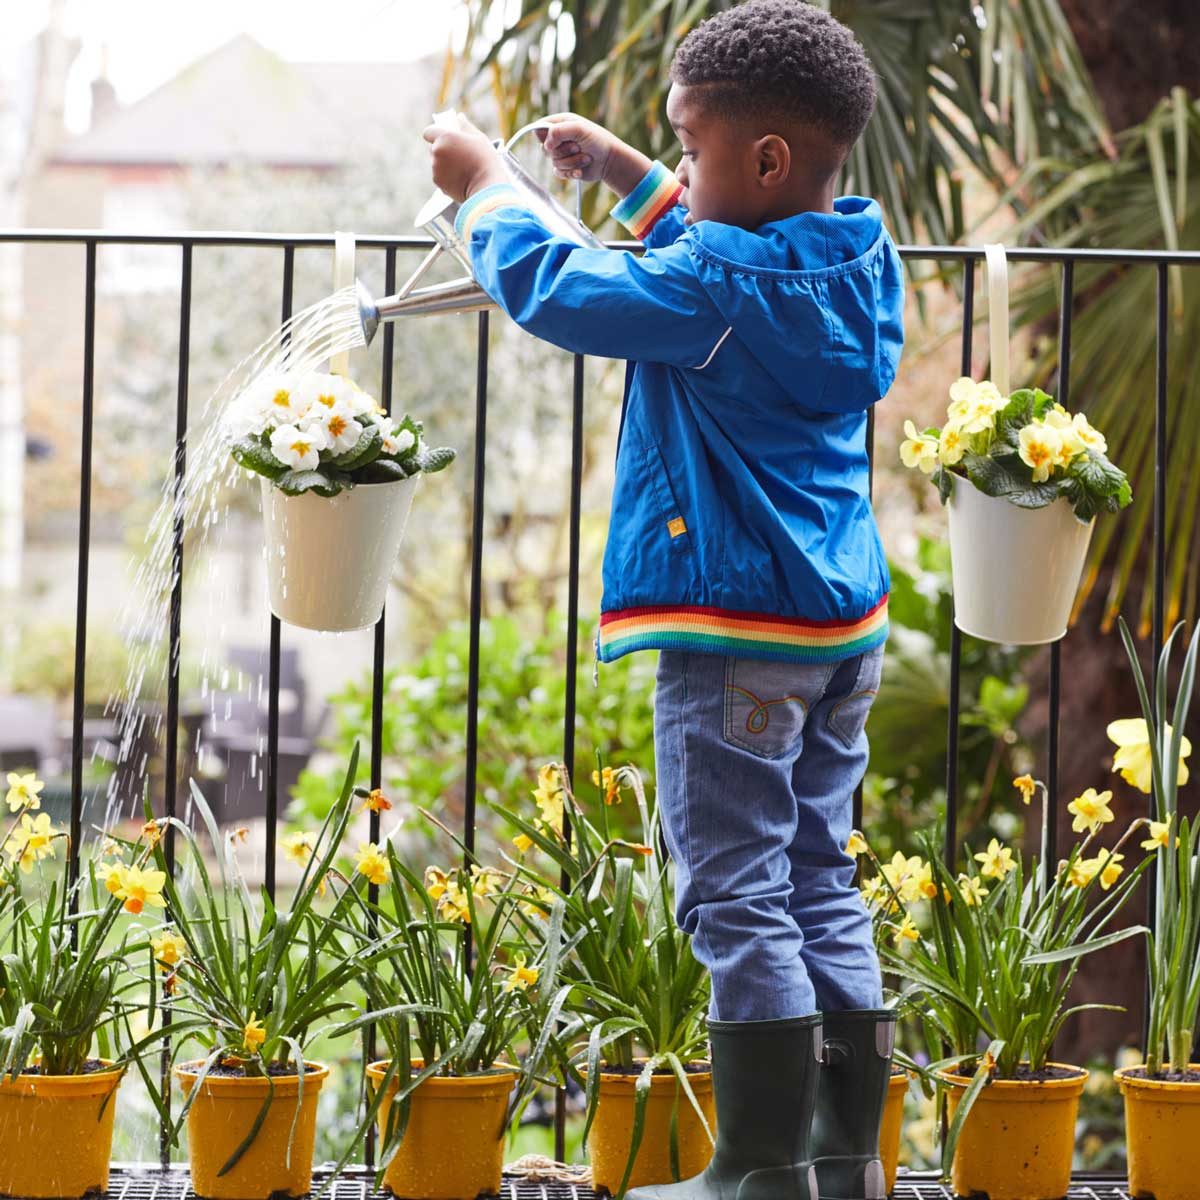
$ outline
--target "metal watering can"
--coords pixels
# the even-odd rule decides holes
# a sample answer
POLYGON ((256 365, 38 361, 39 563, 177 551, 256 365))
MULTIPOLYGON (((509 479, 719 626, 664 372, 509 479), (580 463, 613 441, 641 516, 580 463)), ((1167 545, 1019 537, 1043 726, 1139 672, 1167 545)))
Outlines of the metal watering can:
MULTIPOLYGON (((369 344, 380 324, 405 316, 419 316, 443 313, 468 313, 496 307, 495 303, 473 278, 469 249, 454 227, 460 205, 439 190, 426 202, 415 219, 415 226, 430 235, 437 243, 395 295, 374 299, 359 279, 355 282, 364 340, 369 344), (469 274, 444 283, 417 288, 417 283, 442 253, 450 253, 469 274)), ((522 127, 505 143, 494 143, 513 186, 518 190, 526 207, 536 213, 544 224, 556 234, 587 248, 605 248, 577 216, 569 212, 523 168, 511 151, 516 142, 529 133, 551 124, 541 119, 522 127)), ((457 114, 452 111, 434 115, 435 123, 457 126, 457 114)))

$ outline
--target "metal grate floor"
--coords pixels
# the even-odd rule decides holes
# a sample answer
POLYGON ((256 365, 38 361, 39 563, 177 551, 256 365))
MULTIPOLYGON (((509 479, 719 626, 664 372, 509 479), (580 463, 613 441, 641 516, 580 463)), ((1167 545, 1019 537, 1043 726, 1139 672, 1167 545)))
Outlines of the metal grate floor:
MULTIPOLYGON (((112 1168, 108 1194, 110 1200, 194 1200, 188 1172, 184 1166, 174 1166, 165 1171, 138 1165, 119 1165, 112 1168)), ((596 1194, 590 1188, 559 1182, 538 1183, 506 1176, 499 1200, 595 1200, 596 1194)), ((1073 1182, 1067 1200, 1131 1200, 1125 1180, 1111 1176, 1079 1176, 1073 1182)), ((927 1175, 902 1173, 892 1194, 893 1200, 955 1200, 952 1191, 927 1175)), ((326 1193, 331 1200, 374 1200, 381 1195, 373 1190, 373 1175, 360 1167, 342 1172, 326 1193)), ((314 1186, 324 1183, 329 1176, 318 1169, 314 1177, 314 1186)))

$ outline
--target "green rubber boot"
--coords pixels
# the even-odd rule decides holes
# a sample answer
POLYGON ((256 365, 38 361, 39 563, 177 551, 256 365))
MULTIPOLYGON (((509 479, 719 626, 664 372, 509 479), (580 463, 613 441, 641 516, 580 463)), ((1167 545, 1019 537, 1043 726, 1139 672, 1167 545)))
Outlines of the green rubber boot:
POLYGON ((897 1014, 891 1010, 849 1010, 823 1012, 824 1051, 811 1142, 821 1200, 886 1200, 884 1169, 879 1154, 879 1135, 890 1076, 897 1014))
POLYGON ((821 1018, 819 1014, 799 1018, 745 1022, 708 1021, 717 1125, 713 1158, 702 1174, 678 1183, 640 1187, 627 1192, 628 1200, 818 1200, 817 1181, 809 1150, 809 1136, 821 1066, 821 1018))

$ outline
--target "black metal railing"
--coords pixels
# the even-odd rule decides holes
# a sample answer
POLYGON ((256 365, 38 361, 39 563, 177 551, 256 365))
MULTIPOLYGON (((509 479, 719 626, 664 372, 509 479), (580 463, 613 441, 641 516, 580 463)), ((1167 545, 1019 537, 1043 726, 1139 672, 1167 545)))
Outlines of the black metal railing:
MULTIPOLYGON (((186 476, 193 251, 213 247, 273 248, 282 251, 281 320, 292 317, 296 250, 332 250, 335 241, 331 235, 272 235, 238 232, 134 233, 68 230, 0 230, 0 243, 83 245, 85 249, 78 559, 71 773, 71 879, 78 877, 83 798, 84 714, 91 511, 97 255, 100 247, 118 245, 178 247, 181 252, 178 369, 173 486, 178 499, 186 476)), ((1156 309, 1157 365, 1153 518, 1153 646, 1161 647, 1164 635, 1166 547, 1168 267, 1200 266, 1200 253, 1091 249, 1012 248, 1007 251, 1009 260, 1061 267, 1058 399, 1069 403, 1075 265, 1105 264, 1157 271, 1156 309)), ((474 847, 479 729, 480 646, 488 373, 489 313, 477 316, 476 405, 472 500, 468 687, 466 721, 464 840, 469 850, 474 847)), ((573 356, 568 585, 563 718, 563 761, 574 762, 584 398, 584 357, 573 356)), ((184 541, 183 517, 177 505, 172 549, 173 581, 169 609, 164 812, 175 816, 184 541)), ((274 895, 279 769, 280 621, 270 617, 265 798, 267 824, 265 886, 274 895)), ((945 853, 953 863, 958 841, 961 632, 951 625, 946 778, 945 853)), ((976 266, 985 257, 981 247, 901 246, 903 260, 961 265, 962 328, 961 371, 971 374, 976 266)), ((381 786, 385 611, 374 630, 370 774, 372 788, 381 786)), ((1050 649, 1046 777, 1051 805, 1057 801, 1061 670, 1061 642, 1050 649)), ((397 252, 428 252, 433 242, 414 236, 366 236, 355 239, 358 251, 383 251, 386 294, 395 291, 397 252)), ((381 344, 381 404, 391 411, 394 328, 385 324, 381 344)), ((1096 1175, 1077 1180, 1071 1196, 1115 1197, 1125 1193, 1111 1177, 1096 1175)), ((564 1157, 565 1104, 560 1091, 555 1110, 556 1156, 564 1157)), ((914 1176, 905 1196, 948 1195, 939 1185, 914 1176)), ((152 1186, 134 1172, 122 1183, 131 1198, 152 1186)), ((367 1168, 374 1162, 374 1141, 369 1136, 363 1152, 367 1168)), ((380 815, 371 813, 370 838, 379 838, 380 815)), ((1050 822, 1049 858, 1056 856, 1055 823, 1050 822)), ((855 798, 855 825, 861 825, 861 787, 855 798)), ((161 1141, 162 1167, 169 1165, 165 1129, 161 1141)), ((173 836, 166 841, 167 863, 174 864, 173 836)), ((619 242, 614 248, 638 249, 637 243, 619 242)), ((371 1055, 374 1043, 368 1037, 364 1052, 371 1055)), ((868 422, 868 441, 873 441, 873 422, 868 422)))

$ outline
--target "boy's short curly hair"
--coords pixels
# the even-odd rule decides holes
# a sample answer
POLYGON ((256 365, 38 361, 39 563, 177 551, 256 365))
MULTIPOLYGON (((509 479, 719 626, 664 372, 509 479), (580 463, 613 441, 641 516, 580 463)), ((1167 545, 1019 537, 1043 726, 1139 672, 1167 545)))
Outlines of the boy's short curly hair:
POLYGON ((848 149, 858 139, 872 114, 876 97, 875 75, 868 57, 851 31, 828 13, 802 0, 747 0, 702 22, 687 35, 675 53, 670 72, 672 81, 689 86, 712 86, 716 110, 731 117, 784 116, 824 130, 834 142, 848 149))

